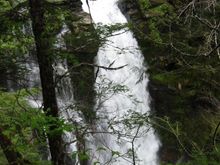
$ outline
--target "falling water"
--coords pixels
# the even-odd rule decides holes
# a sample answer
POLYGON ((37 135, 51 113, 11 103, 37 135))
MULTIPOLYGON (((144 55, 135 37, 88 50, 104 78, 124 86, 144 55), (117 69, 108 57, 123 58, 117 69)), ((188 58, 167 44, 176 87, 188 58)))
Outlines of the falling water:
MULTIPOLYGON (((53 64, 54 72, 54 78, 56 85, 56 90, 57 102, 59 109, 59 114, 60 118, 64 119, 68 124, 72 124, 76 122, 80 122, 81 118, 78 114, 74 112, 74 101, 73 90, 71 81, 70 77, 66 60, 55 60, 57 61, 53 64)), ((39 68, 37 61, 38 60, 32 56, 34 55, 30 55, 26 64, 26 68, 28 71, 25 77, 27 77, 24 79, 28 80, 26 83, 26 87, 31 88, 40 88, 41 86, 39 68)), ((74 132, 68 132, 66 131, 63 136, 63 139, 66 145, 66 152, 71 158, 71 154, 72 154, 77 151, 74 132)), ((42 94, 37 94, 39 95, 32 95, 28 97, 28 103, 34 108, 43 108, 43 101, 42 94)), ((62 38, 62 35, 67 32, 67 29, 64 25, 63 29, 60 34, 57 35, 57 38, 58 42, 53 46, 58 47, 59 47, 63 46, 64 42, 62 38)), ((67 160, 69 164, 75 164, 75 160, 69 159, 67 160)), ((49 155, 48 160, 51 159, 49 155)))
MULTIPOLYGON (((143 64, 144 59, 138 47, 137 41, 133 37, 132 33, 127 28, 114 32, 112 36, 107 38, 106 43, 100 47, 96 60, 96 64, 99 65, 114 68, 121 66, 126 66, 121 69, 115 70, 108 70, 100 69, 97 77, 95 86, 97 93, 97 101, 95 109, 99 118, 96 122, 92 134, 87 137, 87 148, 90 153, 90 164, 98 162, 102 165, 106 164, 115 165, 138 164, 143 165, 157 165, 157 152, 159 148, 159 141, 150 125, 144 126, 132 123, 131 128, 125 124, 127 118, 130 118, 132 114, 148 114, 150 110, 149 105, 149 95, 146 90, 148 81, 148 77, 145 73, 146 69, 143 64), (136 155, 134 158, 132 154, 136 155)), ((112 25, 118 23, 127 23, 127 21, 117 6, 117 0, 97 0, 89 2, 92 16, 95 23, 102 23, 106 25, 112 25)), ((61 110, 61 116, 67 121, 71 119, 77 119, 80 123, 80 118, 75 114, 73 112, 72 106, 74 103, 70 79, 68 75, 60 80, 57 90, 57 98, 59 107, 61 110)), ((26 66, 30 71, 26 78, 30 80, 28 86, 29 88, 40 87, 39 69, 35 59, 31 59, 26 66)), ((30 97, 28 100, 33 107, 42 108, 42 95, 30 97)), ((60 62, 54 67, 57 72, 58 77, 63 75, 68 71, 65 60, 64 62, 60 62)), ((66 132, 65 137, 66 142, 70 142, 75 140, 74 134, 66 132)), ((77 150, 75 143, 71 143, 71 145, 67 148, 68 152, 73 152, 77 150)), ((84 0, 82 0, 84 10, 88 12, 88 9, 84 0)))
MULTIPOLYGON (((80 118, 77 113, 74 113, 74 102, 73 91, 70 77, 69 76, 69 70, 68 72, 66 61, 59 61, 53 66, 54 68, 55 74, 54 72, 56 83, 56 87, 57 101, 60 112, 59 113, 60 118, 64 119, 66 122, 70 124, 75 123, 75 121, 80 122, 80 118)), ((31 88, 35 87, 39 88, 41 83, 40 84, 39 69, 37 62, 33 59, 30 59, 26 65, 26 67, 29 71, 27 75, 26 74, 26 78, 28 81, 27 87, 31 88)), ((77 151, 77 149, 75 139, 76 141, 75 136, 73 132, 65 132, 63 136, 63 139, 66 144, 66 152, 71 156, 72 153, 77 151)), ((40 94, 38 95, 33 95, 28 98, 28 101, 30 105, 34 108, 42 108, 42 95, 40 94)), ((74 161, 70 159, 69 158, 69 163, 74 165, 74 161), (73 162, 71 163, 70 162, 71 160, 73 162)))
MULTIPOLYGON (((157 165, 157 152, 159 148, 159 141, 150 125, 145 126, 136 123, 131 124, 130 127, 124 121, 131 121, 136 114, 143 116, 149 113, 150 110, 149 105, 149 94, 146 90, 148 81, 148 77, 145 73, 146 69, 143 64, 144 58, 132 33, 128 29, 124 28, 113 33, 99 49, 96 59, 96 64, 102 66, 115 68, 121 66, 126 66, 121 69, 115 70, 109 70, 99 69, 98 75, 96 81, 95 87, 98 94, 97 101, 95 109, 99 118, 96 122, 95 132, 88 139, 88 147, 90 151, 91 160, 91 164, 97 162, 101 164, 122 165, 132 164, 149 165, 157 165)), ((113 25, 119 23, 127 23, 126 19, 117 6, 117 0, 96 0, 94 1, 89 1, 89 4, 92 18, 95 23, 101 23, 105 25, 113 25)), ((82 0, 84 11, 88 12, 89 10, 85 0, 82 0)))

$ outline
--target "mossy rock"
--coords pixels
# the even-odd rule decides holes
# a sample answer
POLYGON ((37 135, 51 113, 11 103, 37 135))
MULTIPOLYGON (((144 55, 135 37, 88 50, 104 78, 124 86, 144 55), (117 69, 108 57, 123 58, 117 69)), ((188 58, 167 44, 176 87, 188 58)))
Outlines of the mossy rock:
POLYGON ((149 0, 152 7, 158 6, 164 3, 168 3, 167 2, 166 0, 149 0))
MULTIPOLYGON (((204 26, 193 20, 191 29, 185 26, 183 22, 176 21, 177 15, 176 10, 179 5, 180 1, 175 1, 151 0, 138 0, 139 12, 142 16, 136 15, 135 20, 132 19, 134 16, 130 17, 132 22, 133 20, 136 27, 132 28, 147 62, 148 66, 148 72, 150 76, 150 82, 148 88, 153 99, 152 104, 152 108, 157 116, 163 118, 168 116, 171 123, 179 123, 182 133, 179 138, 187 148, 189 150, 196 146, 201 149, 207 149, 207 146, 212 147, 211 137, 218 122, 218 105, 216 99, 209 99, 212 98, 220 98, 219 86, 215 83, 220 81, 220 76, 217 74, 220 68, 218 64, 219 60, 214 55, 209 58, 201 56, 200 57, 183 55, 179 52, 173 49, 170 45, 166 44, 170 42, 169 34, 172 35, 173 43, 179 50, 194 55, 198 50, 198 45, 201 45, 204 41, 204 26), (172 33, 170 33, 170 26, 172 23, 172 33), (204 97, 208 97, 208 99, 203 99, 204 97)), ((175 136, 166 130, 155 127, 159 134, 162 142, 163 156, 170 157, 170 160, 164 160, 171 163, 176 162, 184 152, 179 145, 175 136)))

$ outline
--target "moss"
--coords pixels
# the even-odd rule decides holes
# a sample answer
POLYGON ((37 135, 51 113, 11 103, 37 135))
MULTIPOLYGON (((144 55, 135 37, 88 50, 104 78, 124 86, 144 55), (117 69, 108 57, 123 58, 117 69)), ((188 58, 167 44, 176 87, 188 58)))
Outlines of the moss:
MULTIPOLYGON (((142 51, 149 67, 148 72, 150 76, 149 90, 154 102, 152 103, 154 107, 157 117, 164 119, 168 116, 170 122, 175 129, 178 124, 181 133, 179 139, 188 150, 201 150, 201 152, 208 152, 213 149, 212 140, 213 132, 218 122, 219 112, 208 106, 204 106, 196 103, 195 100, 200 97, 215 98, 220 98, 219 84, 220 80, 218 73, 220 71, 219 62, 215 53, 209 57, 201 56, 207 47, 202 45, 207 41, 206 35, 211 30, 196 20, 192 19, 190 23, 186 25, 186 20, 177 20, 177 14, 175 10, 184 2, 176 1, 171 1, 172 5, 166 2, 157 2, 153 3, 151 0, 143 2, 139 2, 139 6, 142 6, 140 12, 143 17, 136 16, 134 21, 138 20, 138 24, 135 22, 136 28, 133 29, 142 51), (170 40, 177 49, 170 46, 170 40), (189 53, 184 55, 182 52, 189 53)), ((162 160, 169 162, 175 162, 185 153, 182 149, 173 133, 156 126, 163 144, 161 154, 162 160)), ((165 124, 160 121, 159 124, 165 124)), ((205 13, 201 13, 203 17, 205 13)))
MULTIPOLYGON (((165 1, 156 2, 157 5, 153 5, 152 6, 153 2, 146 0, 139 0, 139 4, 142 14, 143 15, 148 19, 147 24, 139 25, 141 29, 146 29, 148 30, 144 30, 148 33, 147 38, 152 41, 156 44, 161 44, 163 41, 163 39, 161 35, 161 31, 158 29, 162 27, 161 26, 167 25, 170 23, 166 23, 171 17, 175 17, 174 10, 173 12, 173 7, 170 5, 165 1), (164 18, 165 17, 167 18, 164 18)), ((165 40, 167 37, 166 35, 165 40)))
POLYGON ((143 13, 144 12, 148 10, 148 9, 151 5, 149 1, 150 0, 138 0, 138 2, 143 13))
POLYGON ((150 15, 163 16, 164 16, 169 13, 173 12, 173 10, 172 6, 166 3, 164 3, 160 5, 150 9, 147 11, 150 15))
POLYGON ((149 35, 150 39, 157 43, 161 43, 162 41, 161 36, 160 38, 160 34, 156 26, 154 21, 152 20, 148 22, 149 28, 149 32, 150 30, 149 35))
POLYGON ((158 73, 160 74, 156 74, 152 75, 152 80, 155 81, 160 82, 158 83, 169 85, 173 85, 173 87, 175 83, 176 84, 178 78, 177 77, 175 74, 165 73, 158 73))
POLYGON ((73 20, 70 18, 66 18, 66 23, 69 28, 71 32, 65 35, 65 41, 67 48, 71 53, 64 55, 64 58, 67 58, 69 67, 72 67, 74 68, 70 74, 74 90, 74 98, 76 102, 76 106, 77 110, 82 112, 87 122, 92 122, 95 117, 95 112, 93 111, 94 103, 94 97, 95 95, 93 86, 95 81, 94 74, 94 67, 90 66, 84 65, 77 67, 73 67, 74 66, 78 64, 85 63, 92 64, 95 56, 97 53, 100 42, 99 37, 93 26, 90 21, 90 16, 87 14, 82 14, 80 18, 81 19, 73 20))

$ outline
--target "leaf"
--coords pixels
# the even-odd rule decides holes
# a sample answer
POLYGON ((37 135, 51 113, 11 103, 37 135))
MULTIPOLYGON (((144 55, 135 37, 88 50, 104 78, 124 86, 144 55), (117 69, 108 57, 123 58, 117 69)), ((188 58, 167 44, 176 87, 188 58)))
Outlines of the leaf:
POLYGON ((106 148, 102 147, 97 147, 99 148, 95 151, 106 151, 106 148))
POLYGON ((113 151, 112 149, 112 157, 116 155, 116 156, 120 156, 120 152, 116 151, 113 151))

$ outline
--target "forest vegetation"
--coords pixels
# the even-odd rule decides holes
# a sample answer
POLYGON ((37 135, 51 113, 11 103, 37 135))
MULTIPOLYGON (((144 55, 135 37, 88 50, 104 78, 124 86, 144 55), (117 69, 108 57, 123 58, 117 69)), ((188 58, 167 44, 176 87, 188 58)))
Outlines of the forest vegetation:
MULTIPOLYGON (((91 15, 82 11, 82 2, 78 0, 0 0, 0 165, 51 165, 72 165, 76 163, 83 165, 89 165, 89 152, 86 147, 87 134, 95 134, 94 124, 97 119, 96 111, 102 103, 96 104, 94 100, 103 99, 105 95, 125 92, 129 89, 122 85, 109 82, 103 87, 103 91, 99 92, 95 91, 94 86, 100 69, 112 71, 120 69, 127 66, 113 67, 114 62, 108 66, 101 66, 93 62, 100 46, 105 42, 107 37, 112 36, 114 32, 120 29, 128 28, 133 32, 143 54, 148 68, 146 72, 149 76, 148 88, 142 90, 149 90, 151 98, 151 114, 145 115, 131 112, 131 116, 122 122, 129 128, 135 127, 138 131, 141 125, 152 126, 160 140, 161 145, 158 154, 159 164, 166 165, 218 165, 220 161, 220 51, 220 0, 121 0, 117 3, 128 20, 128 24, 118 24, 109 26, 93 23, 91 15), (67 94, 71 103, 66 110, 60 108, 60 100, 65 100, 67 94), (64 113, 69 113, 68 109, 73 109, 75 118, 67 119, 63 117, 64 113), (66 142, 64 137, 73 132, 75 137, 74 141, 66 142), (72 143, 76 144, 78 150, 69 154, 68 149, 72 143), (35 76, 34 65, 38 66, 40 77, 35 76), (37 97, 42 96, 42 106, 37 105, 37 97), (81 117, 82 121, 76 118, 81 117)), ((116 133, 118 137, 127 135, 120 134, 113 126, 119 123, 110 121, 108 127, 112 129, 111 135, 116 133)), ((128 152, 133 164, 136 164, 136 157, 133 148, 128 152)), ((122 157, 118 151, 112 150, 112 157, 122 157)), ((133 147, 136 136, 135 134, 131 142, 133 147)), ((98 150, 107 150, 103 147, 98 150)), ((94 164, 100 164, 97 160, 94 164)))

